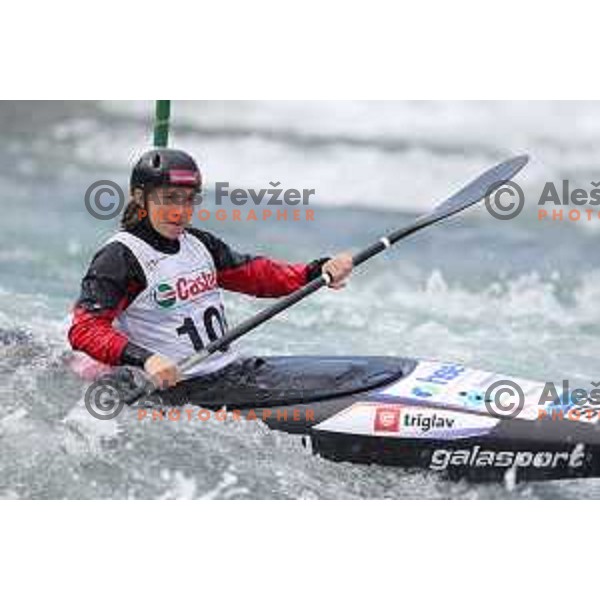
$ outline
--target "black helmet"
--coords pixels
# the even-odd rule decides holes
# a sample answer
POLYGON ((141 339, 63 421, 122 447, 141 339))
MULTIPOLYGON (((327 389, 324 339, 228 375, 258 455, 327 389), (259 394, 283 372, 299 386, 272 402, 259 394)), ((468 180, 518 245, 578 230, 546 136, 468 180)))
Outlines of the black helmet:
POLYGON ((182 186, 188 186, 200 189, 202 184, 202 177, 199 167, 191 156, 185 152, 180 150, 163 148, 157 148, 144 153, 133 168, 130 180, 130 189, 139 188, 146 189, 163 185, 182 186))

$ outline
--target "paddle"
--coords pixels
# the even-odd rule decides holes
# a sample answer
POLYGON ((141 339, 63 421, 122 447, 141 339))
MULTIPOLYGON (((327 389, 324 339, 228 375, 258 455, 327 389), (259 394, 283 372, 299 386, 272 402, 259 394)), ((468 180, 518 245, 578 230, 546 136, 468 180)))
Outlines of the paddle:
MULTIPOLYGON (((418 218, 415 222, 399 229, 384 237, 358 253, 353 258, 353 265, 357 266, 384 251, 399 241, 424 228, 464 210, 487 196, 515 176, 528 163, 528 155, 522 155, 503 162, 488 170, 438 206, 431 212, 418 218)), ((185 372, 218 350, 222 349, 241 337, 331 282, 331 277, 324 273, 298 290, 280 300, 229 330, 224 336, 208 344, 204 349, 182 361, 178 366, 181 372, 185 372)), ((121 400, 126 404, 131 404, 141 397, 155 392, 158 388, 152 381, 148 386, 134 391, 121 400)))

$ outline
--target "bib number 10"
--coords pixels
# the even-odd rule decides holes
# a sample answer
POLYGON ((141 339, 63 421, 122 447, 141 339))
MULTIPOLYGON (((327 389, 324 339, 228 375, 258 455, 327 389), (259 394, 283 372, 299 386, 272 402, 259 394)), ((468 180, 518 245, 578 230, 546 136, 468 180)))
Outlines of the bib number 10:
MULTIPOLYGON (((204 330, 208 339, 209 343, 218 339, 225 334, 225 320, 223 315, 216 307, 211 306, 204 312, 203 319, 204 330)), ((195 351, 201 351, 205 346, 199 331, 194 320, 190 317, 186 317, 183 321, 182 325, 176 329, 177 335, 187 335, 192 343, 195 351)))

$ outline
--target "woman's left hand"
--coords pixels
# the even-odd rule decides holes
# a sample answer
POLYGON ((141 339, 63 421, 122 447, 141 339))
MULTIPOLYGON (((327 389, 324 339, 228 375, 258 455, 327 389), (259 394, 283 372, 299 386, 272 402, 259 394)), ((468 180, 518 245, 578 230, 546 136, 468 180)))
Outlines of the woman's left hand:
POLYGON ((349 276, 353 268, 352 255, 347 252, 339 254, 325 263, 322 268, 323 273, 327 273, 331 276, 332 280, 328 287, 335 289, 340 289, 346 286, 346 280, 349 276))

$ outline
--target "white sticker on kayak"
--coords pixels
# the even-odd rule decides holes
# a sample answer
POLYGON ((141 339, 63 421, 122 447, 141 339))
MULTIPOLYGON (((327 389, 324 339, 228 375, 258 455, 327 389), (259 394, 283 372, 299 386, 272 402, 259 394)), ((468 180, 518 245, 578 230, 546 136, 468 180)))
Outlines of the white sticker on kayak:
POLYGON ((316 429, 328 431, 361 435, 408 438, 452 439, 484 435, 498 423, 498 419, 488 416, 459 413, 454 411, 396 404, 369 402, 359 402, 315 426, 316 429))
MULTIPOLYGON (((410 375, 386 388, 372 394, 389 402, 409 400, 429 405, 433 404, 442 407, 462 407, 479 411, 483 414, 488 414, 484 401, 486 392, 494 383, 506 381, 516 384, 524 393, 524 409, 519 413, 519 417, 529 419, 538 419, 539 401, 544 387, 543 383, 535 381, 511 377, 469 368, 459 364, 430 361, 421 361, 410 375)), ((508 398, 502 398, 502 402, 508 403, 508 398)))

